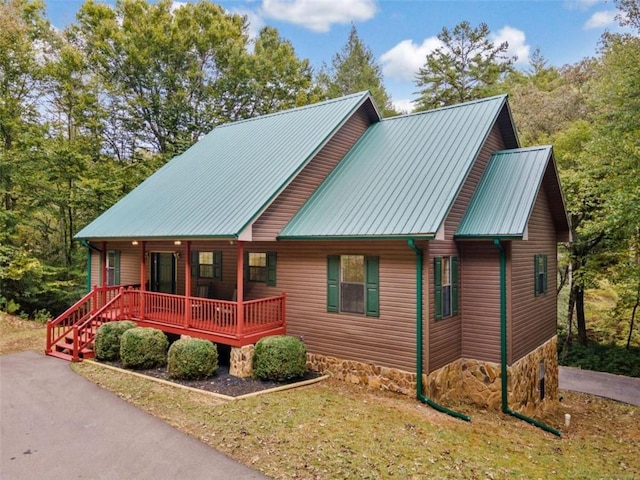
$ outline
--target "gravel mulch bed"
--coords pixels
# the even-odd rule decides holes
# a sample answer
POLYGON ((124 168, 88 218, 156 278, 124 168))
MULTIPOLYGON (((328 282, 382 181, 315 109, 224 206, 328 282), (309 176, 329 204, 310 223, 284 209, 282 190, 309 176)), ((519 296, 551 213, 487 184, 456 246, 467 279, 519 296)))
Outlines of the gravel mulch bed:
MULTIPOLYGON (((282 382, 272 381, 267 381, 250 378, 240 378, 229 374, 229 366, 221 364, 214 375, 204 380, 179 380, 169 378, 166 367, 162 367, 144 370, 135 370, 136 373, 197 389, 233 397, 239 396, 316 378, 320 376, 317 372, 308 371, 304 377, 282 382)), ((126 370, 120 362, 101 362, 106 364, 126 370)))

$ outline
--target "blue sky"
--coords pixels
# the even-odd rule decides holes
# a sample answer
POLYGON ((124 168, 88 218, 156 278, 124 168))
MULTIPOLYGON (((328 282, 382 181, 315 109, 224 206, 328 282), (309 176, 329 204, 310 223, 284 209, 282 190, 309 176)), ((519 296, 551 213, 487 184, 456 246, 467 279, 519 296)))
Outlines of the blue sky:
MULTIPOLYGON (((346 42, 351 23, 355 25, 362 40, 371 48, 383 70, 385 85, 394 103, 403 110, 407 110, 417 88, 413 82, 416 70, 423 64, 426 54, 437 46, 437 35, 444 26, 451 28, 466 19, 474 27, 483 22, 487 23, 495 42, 508 41, 511 54, 518 55, 517 68, 527 68, 529 55, 538 47, 551 65, 562 66, 596 54, 599 40, 604 30, 617 30, 615 6, 612 1, 593 0, 308 0, 225 0, 216 2, 229 11, 247 15, 253 32, 266 25, 276 27, 282 36, 292 42, 299 57, 308 58, 316 69, 331 62, 331 58, 346 42)), ((47 0, 47 14, 56 27, 62 28, 74 21, 75 14, 83 2, 76 0, 47 0)))

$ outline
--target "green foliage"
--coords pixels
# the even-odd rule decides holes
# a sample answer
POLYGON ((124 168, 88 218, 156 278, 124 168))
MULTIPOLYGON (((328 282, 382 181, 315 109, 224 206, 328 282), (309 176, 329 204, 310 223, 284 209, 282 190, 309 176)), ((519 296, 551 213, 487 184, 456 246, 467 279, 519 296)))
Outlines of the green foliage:
POLYGON ((364 44, 358 35, 356 28, 352 25, 347 41, 340 52, 333 55, 331 69, 320 73, 318 77, 319 82, 324 88, 330 99, 367 90, 370 91, 377 105, 381 110, 384 116, 391 116, 399 114, 393 108, 390 98, 385 89, 380 66, 376 63, 374 55, 370 48, 364 44))
MULTIPOLYGON (((562 363, 563 365, 604 372, 635 377, 640 377, 640 347, 631 347, 628 349, 616 344, 606 344, 591 341, 584 345, 576 343, 572 343, 568 351, 568 354, 562 363)), ((560 335, 558 343, 560 356, 563 343, 565 338, 560 335)))
POLYGON ((490 34, 489 27, 483 22, 477 28, 473 28, 466 20, 454 27, 452 31, 445 26, 437 36, 442 45, 427 55, 425 65, 420 68, 416 78, 416 85, 421 88, 416 110, 421 111, 476 99, 495 93, 495 87, 505 74, 511 71, 515 57, 507 57, 508 42, 496 46, 489 40, 490 34))
POLYGON ((303 342, 299 338, 284 335, 264 337, 255 344, 253 363, 254 376, 260 379, 267 380, 283 381, 303 376, 307 370, 306 363, 306 348, 303 342))
POLYGON ((45 324, 48 320, 52 319, 52 315, 51 314, 48 310, 44 309, 39 309, 41 310, 35 310, 33 313, 33 319, 36 323, 45 324))
POLYGON ((170 378, 179 379, 203 379, 212 375, 218 369, 218 354, 216 345, 209 341, 201 339, 191 338, 184 338, 178 340, 171 345, 168 352, 168 374, 170 378))
POLYGON ((5 312, 9 314, 16 314, 20 309, 20 305, 16 303, 13 299, 8 300, 5 298, 0 296, 0 311, 5 312))
POLYGON ((166 365, 167 361, 167 355, 168 341, 166 336, 162 331, 152 328, 147 328, 137 327, 126 330, 121 336, 120 357, 125 368, 138 369, 148 369, 166 365))
POLYGON ((133 321, 117 321, 105 323, 98 328, 94 342, 94 349, 97 360, 112 361, 120 360, 121 337, 124 332, 137 326, 133 321))

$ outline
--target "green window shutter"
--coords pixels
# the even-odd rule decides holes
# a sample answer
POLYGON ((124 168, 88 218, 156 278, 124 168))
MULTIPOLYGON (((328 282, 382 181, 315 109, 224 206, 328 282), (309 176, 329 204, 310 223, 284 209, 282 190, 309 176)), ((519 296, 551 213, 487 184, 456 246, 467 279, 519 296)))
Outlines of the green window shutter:
POLYGON ((340 256, 327 256, 327 312, 339 312, 339 291, 340 269, 340 256))
POLYGON ((537 296, 539 292, 538 291, 538 254, 534 255, 534 296, 537 296))
POLYGON ((276 286, 276 276, 277 270, 276 266, 277 262, 277 256, 276 252, 266 252, 267 277, 266 284, 270 286, 276 286))
POLYGON ((191 256, 190 260, 191 264, 191 277, 196 279, 199 275, 199 251, 195 251, 191 250, 191 256))
POLYGON ((366 257, 366 316, 379 317, 379 257, 366 257))
POLYGON ((121 258, 121 252, 116 250, 115 252, 114 250, 114 284, 116 285, 120 285, 121 283, 121 278, 120 280, 121 274, 120 260, 121 258))
POLYGON ((442 257, 434 257, 434 301, 435 319, 441 319, 442 317, 442 257))
POLYGON ((459 305, 459 299, 458 290, 459 290, 458 283, 459 285, 458 278, 459 275, 458 270, 458 257, 455 256, 451 258, 451 291, 452 313, 453 316, 458 315, 459 305))
POLYGON ((214 280, 222 280, 222 251, 213 251, 213 276, 214 280))
POLYGON ((547 271, 547 262, 548 258, 546 254, 543 257, 543 291, 540 293, 546 293, 547 291, 547 276, 548 278, 547 271))

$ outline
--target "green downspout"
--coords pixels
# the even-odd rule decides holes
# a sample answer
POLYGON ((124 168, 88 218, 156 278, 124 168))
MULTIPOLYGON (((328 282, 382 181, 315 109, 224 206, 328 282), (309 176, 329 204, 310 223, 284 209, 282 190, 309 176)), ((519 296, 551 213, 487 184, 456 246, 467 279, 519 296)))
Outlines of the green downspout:
POLYGON ((471 421, 470 417, 464 414, 449 409, 434 402, 423 394, 422 373, 423 375, 423 332, 423 304, 422 300, 423 296, 423 283, 422 279, 423 263, 423 253, 421 249, 416 246, 414 239, 408 239, 408 245, 416 254, 416 359, 417 385, 416 390, 418 400, 441 412, 465 421, 471 421))
POLYGON ((493 242, 500 252, 500 328, 501 350, 501 380, 502 412, 515 417, 553 434, 560 437, 561 432, 543 423, 512 410, 508 406, 507 371, 507 315, 506 292, 507 287, 506 282, 506 267, 507 255, 504 247, 497 237, 493 242))
POLYGON ((98 252, 102 252, 99 249, 89 244, 87 240, 84 239, 80 240, 81 245, 87 248, 87 272, 86 289, 87 293, 90 292, 92 287, 91 282, 92 269, 91 264, 91 254, 92 250, 98 252))

